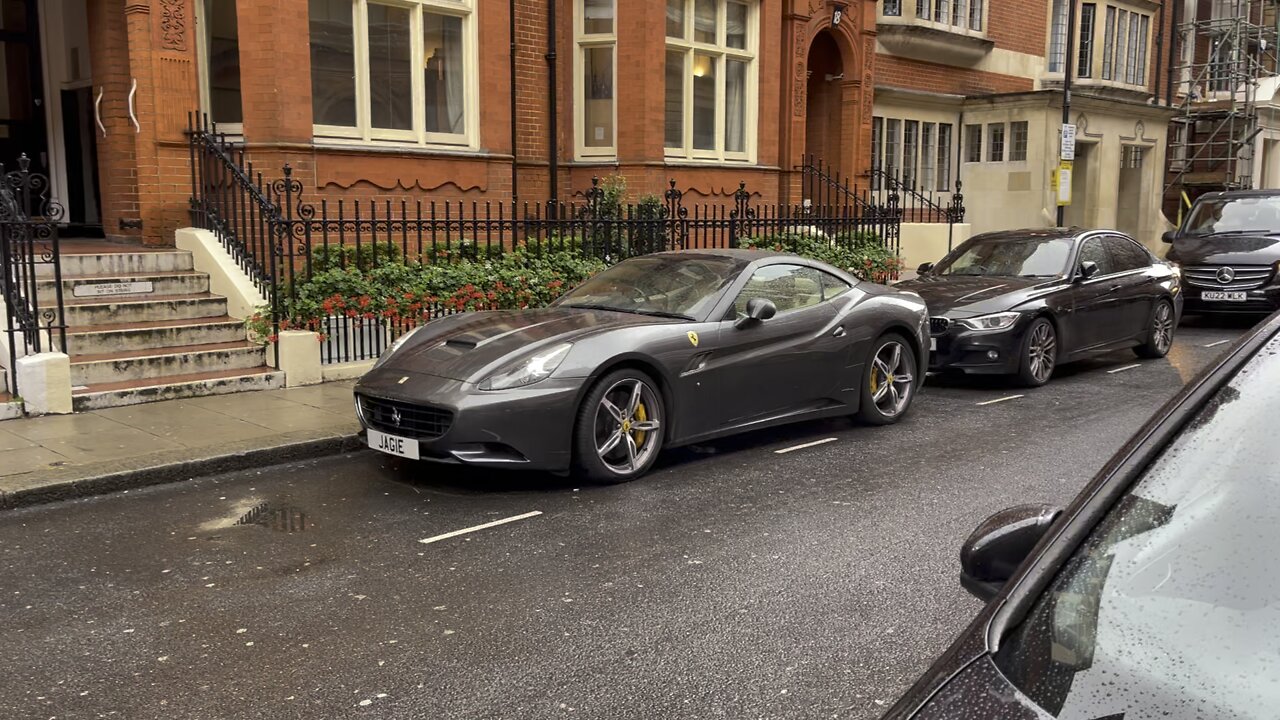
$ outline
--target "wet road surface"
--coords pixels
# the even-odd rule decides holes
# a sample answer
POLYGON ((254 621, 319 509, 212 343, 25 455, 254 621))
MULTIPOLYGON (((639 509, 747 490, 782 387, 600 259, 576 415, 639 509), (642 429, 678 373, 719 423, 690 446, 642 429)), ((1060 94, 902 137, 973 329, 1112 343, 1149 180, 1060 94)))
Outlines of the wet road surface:
POLYGON ((1063 369, 1049 386, 1028 392, 983 379, 934 380, 901 425, 876 430, 841 421, 812 423, 668 453, 652 476, 626 486, 590 487, 543 475, 477 473, 407 464, 369 452, 0 514, 0 718, 603 718, 873 718, 886 710, 980 607, 956 583, 958 545, 975 525, 993 511, 1025 501, 1066 502, 1147 417, 1243 331, 1237 327, 1184 326, 1168 360, 1137 362, 1129 351, 1063 369), (523 514, 529 517, 427 543, 420 541, 523 514))

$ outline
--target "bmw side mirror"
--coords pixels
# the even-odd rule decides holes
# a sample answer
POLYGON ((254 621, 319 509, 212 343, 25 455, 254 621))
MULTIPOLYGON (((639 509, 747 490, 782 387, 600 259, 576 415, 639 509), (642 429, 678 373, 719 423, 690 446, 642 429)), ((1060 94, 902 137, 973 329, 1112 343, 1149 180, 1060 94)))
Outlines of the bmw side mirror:
POLYGON ((1088 280, 1098 273, 1098 267, 1096 263, 1092 261, 1083 261, 1080 265, 1078 278, 1082 280, 1088 280))
POLYGON ((777 311, 776 305, 770 299, 759 297, 749 299, 746 306, 745 314, 736 321, 735 326, 741 328, 760 323, 775 316, 777 311))
POLYGON ((960 580, 964 589, 982 601, 989 601, 998 594, 1061 514, 1061 508, 1040 504, 1018 506, 1001 511, 991 516, 977 527, 963 544, 960 554, 961 571, 960 580))
POLYGON ((1167 231, 1162 234, 1162 241, 1165 243, 1172 244, 1178 235, 1178 231, 1175 230, 1171 231, 1167 231))
POLYGON ((935 267, 934 263, 930 262, 925 262, 918 266, 917 270, 917 274, 922 275, 926 274, 931 271, 935 267))

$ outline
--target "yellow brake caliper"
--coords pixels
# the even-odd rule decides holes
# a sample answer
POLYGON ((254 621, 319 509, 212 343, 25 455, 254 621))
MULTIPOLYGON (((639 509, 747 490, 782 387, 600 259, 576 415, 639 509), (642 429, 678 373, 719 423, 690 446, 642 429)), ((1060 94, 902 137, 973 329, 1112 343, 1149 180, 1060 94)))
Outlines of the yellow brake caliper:
POLYGON ((873 365, 872 371, 870 377, 870 390, 873 396, 877 392, 878 388, 877 376, 878 368, 873 365))
MULTIPOLYGON (((644 403, 639 403, 635 413, 635 420, 637 423, 644 422, 648 419, 644 403)), ((636 430, 634 435, 634 439, 638 449, 643 446, 646 434, 644 431, 636 430)))

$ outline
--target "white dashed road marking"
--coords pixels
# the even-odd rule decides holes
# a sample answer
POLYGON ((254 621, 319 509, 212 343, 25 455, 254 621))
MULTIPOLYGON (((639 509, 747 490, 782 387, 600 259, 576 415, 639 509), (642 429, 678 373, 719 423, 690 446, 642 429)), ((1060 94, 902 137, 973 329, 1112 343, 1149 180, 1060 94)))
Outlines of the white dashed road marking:
POLYGON ((473 532, 533 517, 541 515, 542 511, 534 511, 527 513, 502 519, 487 523, 466 528, 424 539, 418 541, 423 544, 428 544, 473 532))
POLYGON ((1207 348, 1211 348, 1225 344, 1231 342, 1230 338, 1203 345, 1203 347, 1207 348))
POLYGON ((828 438, 778 450, 775 451, 775 454, 784 454, 799 450, 804 449, 832 442, 838 439, 834 437, 828 438))
POLYGON ((977 406, 985 406, 1000 403, 1025 397, 1025 395, 1020 394, 1018 395, 1014 395, 983 402, 976 403, 977 406))
POLYGON ((1134 364, 1114 369, 1106 371, 1109 374, 1114 374, 1137 368, 1141 367, 1143 365, 1139 364, 1134 364))

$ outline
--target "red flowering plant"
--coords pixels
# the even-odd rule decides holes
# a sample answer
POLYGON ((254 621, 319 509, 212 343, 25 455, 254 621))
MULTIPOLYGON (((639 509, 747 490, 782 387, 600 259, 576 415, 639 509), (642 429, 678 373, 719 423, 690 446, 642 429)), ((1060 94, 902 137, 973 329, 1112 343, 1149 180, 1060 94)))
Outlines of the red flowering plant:
MULTIPOLYGON (((602 262, 589 259, 574 249, 552 251, 520 247, 499 256, 472 260, 448 252, 428 263, 398 261, 381 263, 375 267, 329 267, 281 293, 280 329, 308 329, 318 332, 327 331, 332 318, 347 318, 350 323, 380 322, 405 330, 436 317, 457 312, 519 309, 543 306, 605 267, 602 262)), ((273 341, 270 307, 262 307, 247 321, 252 337, 263 343, 273 341)))

